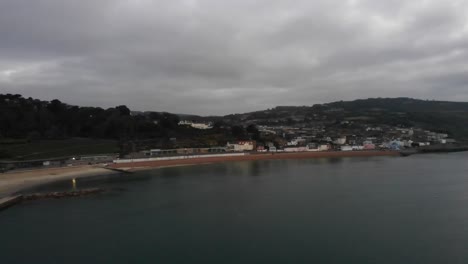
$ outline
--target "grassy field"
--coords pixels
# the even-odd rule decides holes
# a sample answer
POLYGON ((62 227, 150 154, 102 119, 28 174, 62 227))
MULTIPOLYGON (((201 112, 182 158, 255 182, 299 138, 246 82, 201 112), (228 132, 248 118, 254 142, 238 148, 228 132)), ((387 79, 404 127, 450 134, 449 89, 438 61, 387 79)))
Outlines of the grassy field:
POLYGON ((26 160, 43 159, 59 157, 97 154, 110 153, 117 153, 119 150, 117 145, 117 141, 112 140, 90 139, 74 138, 76 139, 54 140, 44 140, 28 143, 24 141, 19 141, 16 143, 0 144, 0 152, 7 153, 10 157, 7 159, 14 160, 26 160))

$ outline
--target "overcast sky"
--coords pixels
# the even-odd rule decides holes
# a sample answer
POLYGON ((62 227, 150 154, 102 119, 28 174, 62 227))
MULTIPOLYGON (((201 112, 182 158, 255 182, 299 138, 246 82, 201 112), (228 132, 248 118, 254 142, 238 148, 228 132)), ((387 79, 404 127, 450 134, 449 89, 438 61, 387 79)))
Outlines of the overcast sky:
POLYGON ((67 0, 0 0, 0 93, 19 93, 25 96, 49 100, 56 98, 71 104, 107 107, 124 104, 135 110, 167 111, 176 113, 217 114, 238 113, 269 108, 279 105, 308 105, 333 101, 373 97, 410 97, 429 99, 468 101, 468 0, 286 0, 282 1, 264 0, 67 0))

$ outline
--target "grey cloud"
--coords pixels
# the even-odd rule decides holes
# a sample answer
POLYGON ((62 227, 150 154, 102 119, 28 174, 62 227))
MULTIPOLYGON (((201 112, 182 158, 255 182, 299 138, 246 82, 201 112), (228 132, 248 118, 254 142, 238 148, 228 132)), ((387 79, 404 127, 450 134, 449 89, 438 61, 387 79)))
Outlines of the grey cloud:
POLYGON ((1 0, 0 8, 0 91, 47 99, 57 98, 68 103, 106 107, 124 104, 135 110, 169 111, 178 113, 223 114, 263 109, 279 105, 308 105, 330 101, 382 96, 402 96, 446 100, 468 100, 468 86, 465 72, 468 68, 467 52, 468 42, 468 2, 454 0, 410 1, 364 0, 300 1, 240 0, 233 1, 199 0, 170 1, 156 0, 92 0, 74 1, 52 0, 1 0))

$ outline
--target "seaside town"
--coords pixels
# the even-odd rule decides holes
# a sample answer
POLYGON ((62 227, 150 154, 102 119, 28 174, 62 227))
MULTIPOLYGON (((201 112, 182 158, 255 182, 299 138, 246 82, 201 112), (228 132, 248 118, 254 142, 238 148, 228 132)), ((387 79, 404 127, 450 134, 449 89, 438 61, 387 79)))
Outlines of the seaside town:
MULTIPOLYGON (((259 126, 258 131, 261 138, 268 138, 272 141, 267 141, 263 144, 253 140, 244 140, 233 142, 229 142, 224 146, 214 146, 198 148, 149 149, 139 151, 128 154, 125 158, 138 158, 173 155, 184 155, 210 153, 231 152, 309 152, 332 151, 389 150, 399 151, 401 150, 436 145, 455 144, 456 140, 449 138, 448 134, 435 132, 416 128, 403 128, 384 126, 371 127, 371 126, 349 129, 337 130, 328 130, 323 127, 268 126, 259 126)), ((179 125, 189 126, 196 129, 211 129, 213 125, 210 123, 198 123, 185 120, 179 122, 179 125)), ((352 122, 346 121, 342 125, 352 125, 352 122)))
POLYGON ((35 263, 102 264, 150 263, 263 264, 468 264, 468 0, 422 0, 406 1, 376 0, 178 0, 0 0, 0 228, 0 264, 35 263))
MULTIPOLYGON (((246 154, 279 153, 323 152, 393 151, 402 153, 413 150, 428 148, 432 146, 440 146, 450 147, 457 143, 455 139, 449 138, 448 134, 435 132, 416 128, 404 128, 385 126, 364 126, 357 128, 337 130, 328 130, 323 127, 265 126, 258 126, 258 134, 260 139, 271 139, 264 144, 253 140, 242 140, 230 142, 223 146, 164 148, 145 149, 132 152, 120 158, 116 155, 97 155, 74 157, 64 162, 68 165, 110 163, 126 163, 150 160, 183 159, 194 157, 210 157, 236 155, 240 153, 246 154)), ((204 130, 214 129, 212 123, 199 123, 187 120, 181 120, 179 126, 189 126, 195 129, 204 130)), ((43 166, 62 165, 64 161, 44 161, 43 166)), ((353 121, 341 123, 346 126, 353 125, 353 121)), ((172 137, 172 142, 177 146, 177 139, 172 137)))
MULTIPOLYGON (((252 139, 229 142, 225 145, 220 146, 166 148, 154 148, 137 150, 129 153, 122 157, 117 154, 111 154, 88 155, 46 160, 32 160, 14 163, 10 166, 17 168, 42 166, 48 167, 101 164, 131 162, 153 158, 176 158, 181 159, 191 157, 198 157, 235 154, 241 153, 248 154, 275 153, 324 152, 390 151, 397 151, 412 150, 432 146, 451 146, 457 142, 446 134, 415 128, 402 128, 386 126, 363 126, 356 128, 344 128, 340 130, 331 130, 321 126, 317 127, 295 126, 258 126, 254 133, 247 133, 252 138, 256 136, 261 139, 257 141, 252 139)), ((213 123, 199 123, 187 120, 183 120, 178 123, 179 126, 187 126, 199 130, 208 130, 213 129, 213 123)), ((171 142, 176 146, 178 145, 177 138, 171 138, 171 142)), ((345 126, 353 125, 353 121, 341 123, 345 126)))
POLYGON ((465 110, 465 105, 400 98, 392 99, 371 99, 306 106, 282 106, 260 111, 222 116, 202 116, 152 112, 132 111, 125 106, 106 109, 95 107, 81 107, 69 105, 56 100, 48 102, 12 94, 0 95, 0 103, 5 111, 1 121, 4 125, 0 133, 0 170, 4 172, 16 169, 38 167, 55 167, 133 162, 160 159, 184 159, 202 157, 250 155, 299 153, 325 157, 331 153, 350 156, 365 152, 375 155, 379 152, 390 152, 406 155, 422 152, 449 151, 465 146, 467 132, 458 122, 464 122, 465 115, 455 114, 465 110))

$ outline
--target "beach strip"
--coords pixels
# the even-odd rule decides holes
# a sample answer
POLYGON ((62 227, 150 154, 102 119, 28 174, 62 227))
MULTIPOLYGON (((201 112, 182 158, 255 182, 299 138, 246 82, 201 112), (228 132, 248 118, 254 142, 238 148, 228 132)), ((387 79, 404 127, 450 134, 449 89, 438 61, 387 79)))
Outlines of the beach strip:
POLYGON ((389 156, 401 156, 398 151, 348 151, 350 152, 342 151, 327 151, 325 152, 292 152, 288 153, 284 152, 260 153, 234 156, 226 155, 222 155, 215 157, 201 157, 182 159, 166 160, 136 161, 132 162, 130 161, 123 163, 114 163, 109 165, 109 167, 131 170, 133 169, 137 170, 164 167, 201 164, 240 161, 267 160, 301 159, 328 158, 357 157, 389 156))
POLYGON ((0 174, 0 198, 11 196, 24 189, 61 180, 88 177, 94 176, 120 174, 125 171, 148 170, 157 168, 168 167, 207 164, 224 162, 243 161, 267 160, 304 159, 327 158, 360 157, 387 156, 400 156, 399 151, 351 151, 347 152, 341 151, 329 151, 325 152, 301 152, 287 153, 283 152, 269 153, 254 153, 250 154, 233 156, 229 155, 199 157, 183 159, 165 160, 141 161, 108 164, 107 168, 89 165, 68 167, 50 168, 37 168, 29 170, 13 171, 0 174))
POLYGON ((119 174, 119 172, 106 169, 101 167, 87 165, 83 166, 50 168, 38 168, 29 170, 13 171, 0 174, 0 198, 10 196, 21 190, 43 184, 50 183, 55 181, 95 176, 104 175, 119 174))

